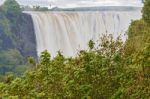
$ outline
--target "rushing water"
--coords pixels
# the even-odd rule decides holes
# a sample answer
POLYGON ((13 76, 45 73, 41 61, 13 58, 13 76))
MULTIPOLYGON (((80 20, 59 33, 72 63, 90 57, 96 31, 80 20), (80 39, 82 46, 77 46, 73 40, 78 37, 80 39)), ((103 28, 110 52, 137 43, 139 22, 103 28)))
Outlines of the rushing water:
POLYGON ((141 12, 139 11, 102 11, 98 12, 25 12, 31 15, 33 19, 36 37, 37 45, 37 51, 39 56, 42 51, 47 50, 51 53, 52 56, 55 56, 58 50, 59 51, 60 50, 66 56, 74 56, 77 52, 78 50, 83 49, 87 49, 87 44, 90 39, 97 41, 101 35, 106 34, 112 34, 115 38, 120 35, 125 41, 126 37, 124 35, 127 30, 129 25, 131 22, 131 20, 140 19, 141 17, 141 12))

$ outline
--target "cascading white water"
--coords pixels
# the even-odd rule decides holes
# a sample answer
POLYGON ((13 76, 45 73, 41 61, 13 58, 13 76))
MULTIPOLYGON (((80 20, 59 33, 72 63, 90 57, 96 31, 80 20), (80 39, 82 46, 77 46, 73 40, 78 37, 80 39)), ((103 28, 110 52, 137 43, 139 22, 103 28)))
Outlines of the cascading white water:
POLYGON ((97 41, 101 35, 102 36, 104 34, 109 33, 116 37, 122 34, 122 38, 125 39, 125 36, 123 36, 127 30, 129 25, 131 22, 131 20, 140 19, 141 17, 141 12, 137 10, 135 11, 115 11, 85 12, 25 12, 30 14, 31 15, 33 19, 36 36, 37 44, 37 51, 39 56, 42 51, 47 50, 51 53, 52 56, 55 56, 58 50, 59 51, 60 50, 66 56, 74 56, 77 52, 77 50, 82 49, 87 49, 87 44, 90 39, 97 41))

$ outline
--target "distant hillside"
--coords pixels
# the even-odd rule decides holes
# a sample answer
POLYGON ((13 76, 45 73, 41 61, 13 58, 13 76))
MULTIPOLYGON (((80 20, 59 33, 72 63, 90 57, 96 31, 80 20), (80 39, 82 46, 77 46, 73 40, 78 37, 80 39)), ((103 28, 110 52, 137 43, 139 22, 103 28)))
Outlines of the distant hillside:
POLYGON ((60 8, 56 7, 50 10, 53 11, 128 11, 139 10, 143 9, 140 7, 126 6, 102 6, 100 7, 84 7, 70 8, 60 8))

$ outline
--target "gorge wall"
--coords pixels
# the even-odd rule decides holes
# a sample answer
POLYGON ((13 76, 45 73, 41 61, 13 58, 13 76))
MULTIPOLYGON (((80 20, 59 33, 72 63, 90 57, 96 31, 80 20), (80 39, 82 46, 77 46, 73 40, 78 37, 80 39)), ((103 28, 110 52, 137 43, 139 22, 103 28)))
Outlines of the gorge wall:
POLYGON ((36 46, 36 42, 34 30, 33 23, 31 16, 27 14, 23 13, 22 13, 17 20, 15 24, 10 22, 8 17, 7 19, 2 13, 0 16, 0 51, 5 51, 11 49, 16 49, 20 52, 23 57, 27 58, 28 56, 32 56, 36 58, 37 58, 36 46))
POLYGON ((28 57, 31 56, 37 59, 36 43, 35 34, 34 30, 33 23, 31 16, 23 13, 21 13, 17 16, 19 17, 15 17, 11 14, 12 15, 8 14, 6 15, 0 8, 0 76, 3 75, 7 74, 7 72, 12 72, 16 74, 16 75, 20 75, 24 72, 25 72, 28 67, 28 57))
POLYGON ((22 14, 17 21, 15 27, 13 24, 11 28, 12 33, 16 34, 15 35, 14 39, 15 41, 15 47, 21 52, 23 56, 27 57, 32 56, 36 58, 37 58, 36 45, 36 41, 34 29, 33 21, 30 15, 23 13, 22 14))

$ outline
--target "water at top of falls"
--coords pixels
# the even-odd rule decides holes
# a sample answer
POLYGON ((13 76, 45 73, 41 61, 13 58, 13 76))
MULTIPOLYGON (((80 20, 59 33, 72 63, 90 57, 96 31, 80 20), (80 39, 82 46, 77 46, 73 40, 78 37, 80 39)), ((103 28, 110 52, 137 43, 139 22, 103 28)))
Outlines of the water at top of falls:
POLYGON ((65 56, 73 56, 77 54, 78 50, 85 49, 89 48, 88 47, 88 42, 91 38, 95 42, 104 34, 112 34, 114 38, 115 38, 121 35, 121 37, 124 41, 126 39, 126 35, 125 34, 128 29, 129 24, 130 26, 131 20, 141 19, 141 12, 140 10, 138 11, 102 11, 82 12, 24 12, 31 15, 34 23, 35 33, 36 34, 37 48, 38 56, 42 51, 47 50, 50 52, 53 57, 56 56, 57 51, 61 51, 65 56))

